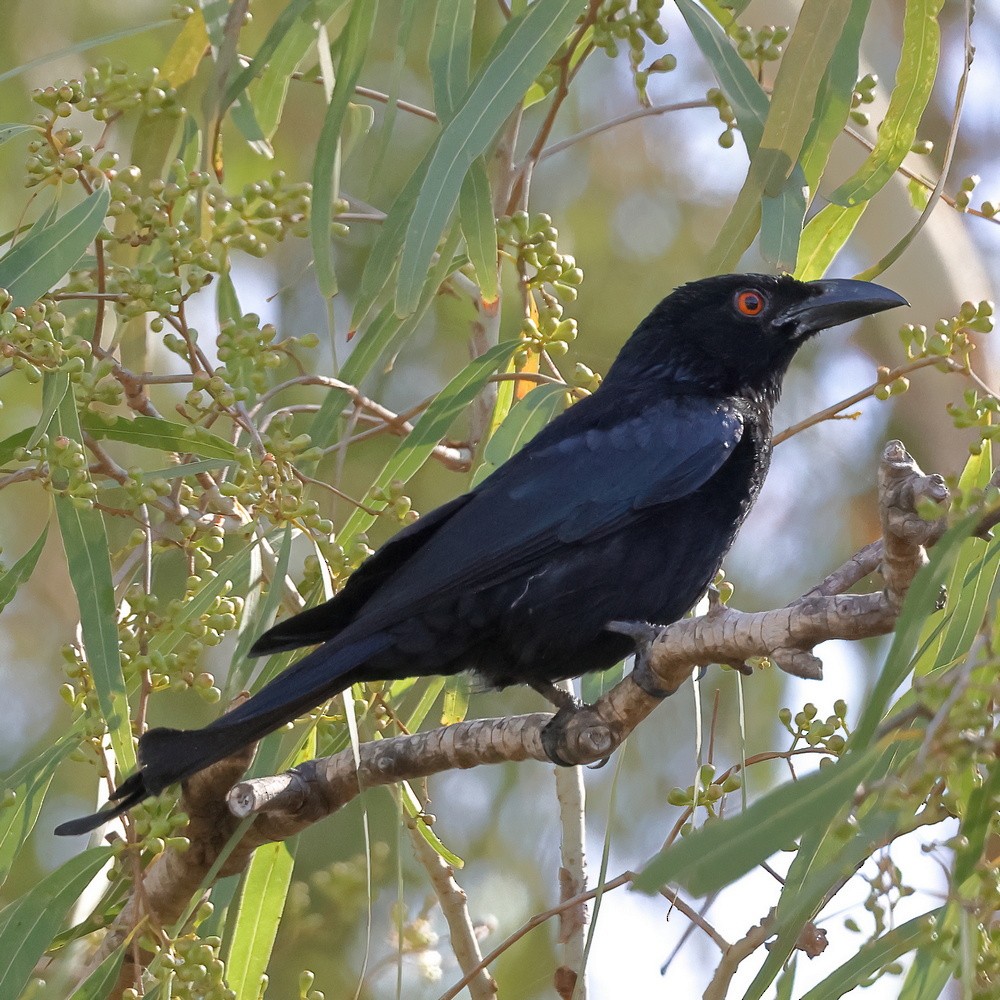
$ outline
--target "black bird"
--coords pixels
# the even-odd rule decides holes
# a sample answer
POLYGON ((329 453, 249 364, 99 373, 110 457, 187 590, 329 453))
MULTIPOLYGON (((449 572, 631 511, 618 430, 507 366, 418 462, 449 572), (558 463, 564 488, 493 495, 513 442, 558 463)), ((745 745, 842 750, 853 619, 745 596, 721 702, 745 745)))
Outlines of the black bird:
POLYGON ((907 303, 901 296, 879 285, 853 280, 797 281, 790 277, 747 274, 712 277, 683 286, 661 301, 627 341, 598 390, 565 411, 479 486, 425 515, 396 535, 359 568, 336 598, 273 626, 251 648, 252 657, 321 644, 239 707, 200 730, 151 729, 139 739, 140 769, 119 785, 105 811, 59 826, 57 834, 83 833, 282 726, 355 682, 474 670, 491 686, 525 683, 551 696, 553 682, 611 666, 631 651, 631 641, 605 627, 616 620, 670 623, 684 614, 710 585, 760 489, 770 462, 773 408, 792 356, 809 337, 826 328, 907 303))

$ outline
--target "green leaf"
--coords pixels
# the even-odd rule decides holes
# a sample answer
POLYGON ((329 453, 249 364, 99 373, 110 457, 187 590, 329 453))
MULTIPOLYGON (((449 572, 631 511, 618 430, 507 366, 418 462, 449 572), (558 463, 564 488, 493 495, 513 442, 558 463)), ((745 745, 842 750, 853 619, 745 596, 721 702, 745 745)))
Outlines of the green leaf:
POLYGON ((709 63, 727 100, 732 107, 740 126, 740 131, 751 155, 760 144, 769 109, 767 96, 750 70, 732 46, 728 38, 715 20, 706 11, 691 0, 674 0, 699 48, 709 63))
POLYGON ((46 542, 48 531, 48 525, 46 525, 36 540, 24 555, 19 558, 12 566, 0 575, 0 610, 6 607, 14 597, 18 588, 29 579, 35 567, 46 542))
POLYGON ((940 53, 940 29, 936 18, 943 6, 944 0, 907 0, 904 18, 901 56, 886 115, 879 129, 876 145, 861 168, 830 196, 830 201, 843 206, 853 206, 868 200, 894 176, 914 142, 919 124, 930 97, 937 72, 940 53))
MULTIPOLYGON (((520 346, 520 340, 502 342, 473 361, 444 388, 417 421, 412 431, 402 442, 377 477, 371 489, 386 489, 395 480, 406 482, 421 468, 459 413, 472 402, 497 368, 503 366, 520 346)), ((338 542, 346 548, 350 546, 358 534, 368 529, 377 517, 357 507, 351 514, 338 536, 338 542)), ((381 500, 368 503, 369 508, 381 510, 386 506, 381 500)))
MULTIPOLYGON (((914 668, 915 676, 922 676, 932 670, 949 664, 967 652, 986 615, 990 597, 1000 570, 1000 537, 987 544, 979 538, 969 538, 962 542, 956 557, 954 567, 945 586, 947 597, 944 625, 922 651, 914 668)), ((986 488, 993 471, 990 446, 985 446, 979 455, 970 456, 958 485, 963 492, 986 488)), ((923 638, 928 638, 934 623, 928 621, 923 638)))
POLYGON ((487 443, 483 452, 483 461, 473 476, 472 486, 476 486, 518 451, 562 410, 566 401, 566 387, 562 385, 547 384, 533 389, 511 408, 510 412, 487 443))
MULTIPOLYGON (((134 770, 136 763, 130 721, 130 714, 118 642, 117 613, 110 559, 110 547, 103 515, 95 509, 78 506, 70 497, 56 493, 55 503, 69 574, 78 602, 84 648, 101 709, 106 721, 119 768, 126 773, 134 770)), ((55 431, 79 443, 83 440, 73 393, 67 393, 54 418, 55 431)))
POLYGON ((244 457, 244 452, 224 439, 201 427, 168 421, 161 418, 142 415, 132 418, 118 416, 110 419, 104 415, 87 413, 83 421, 83 429, 97 440, 110 439, 156 450, 182 454, 191 453, 207 458, 238 461, 244 457))
POLYGON ((843 964, 820 983, 802 996, 799 1000, 837 1000, 855 988, 865 985, 879 970, 917 948, 928 940, 930 931, 941 910, 939 909, 913 918, 863 945, 856 955, 843 964))
POLYGON ((0 145, 1 145, 20 135, 30 132, 38 133, 39 129, 35 126, 18 123, 5 123, 0 125, 0 145))
POLYGON ((281 604, 284 591, 284 582, 287 576, 294 534, 291 523, 287 523, 282 533, 272 578, 264 598, 257 608, 257 586, 248 596, 240 626, 238 641, 233 655, 225 689, 228 694, 232 695, 246 687, 254 664, 246 655, 254 640, 272 624, 281 604))
MULTIPOLYGON (((828 68, 850 12, 852 0, 806 0, 800 11, 797 22, 780 65, 758 148, 747 138, 752 157, 746 180, 710 255, 710 266, 717 271, 732 271, 758 231, 755 207, 763 198, 761 225, 767 225, 760 248, 774 269, 794 270, 799 233, 805 212, 805 175, 795 167, 813 121, 813 112, 828 68)), ((728 42, 716 41, 737 57, 728 42)))
POLYGON ((429 825, 424 820, 420 803, 407 780, 400 783, 401 798, 406 813, 414 820, 417 831, 433 850, 448 864, 454 868, 459 869, 464 868, 464 860, 459 856, 448 849, 429 825))
POLYGON ((290 65, 282 62, 290 73, 316 36, 314 25, 316 21, 325 22, 329 17, 323 17, 311 0, 292 0, 280 12, 251 61, 231 77, 227 84, 223 100, 223 105, 228 106, 238 99, 248 85, 274 63, 273 58, 281 45, 294 31, 301 48, 298 56, 290 65))
POLYGON ((23 896, 8 906, 0 936, 0 996, 14 998, 19 996, 33 974, 36 965, 80 894, 111 856, 110 848, 95 848, 74 857, 41 880, 23 896))
POLYGON ((651 894, 668 882, 678 882, 694 894, 701 896, 718 890, 734 881, 811 828, 825 825, 849 801, 872 766, 876 756, 870 753, 848 761, 839 761, 796 781, 790 781, 768 793, 739 815, 725 820, 710 822, 655 856, 645 867, 635 881, 635 889, 651 894))
POLYGON ((69 373, 57 371, 45 375, 43 379, 42 394, 42 410, 38 421, 25 447, 29 449, 33 449, 47 432, 54 415, 69 387, 69 373))
MULTIPOLYGON (((804 924, 815 918, 832 890, 858 869, 904 820, 896 812, 880 811, 862 818, 859 833, 845 842, 839 834, 831 829, 829 817, 821 820, 803 836, 799 849, 792 863, 778 905, 774 927, 775 937, 769 944, 766 957, 743 1000, 760 1000, 794 949, 804 924)), ((887 770, 886 762, 892 759, 891 753, 884 753, 875 758, 876 762, 862 778, 866 782, 878 781, 887 770)), ((849 792, 845 805, 851 800, 849 792)))
POLYGON ((492 196, 484 159, 479 157, 471 166, 462 184, 459 202, 462 228, 465 235, 469 256, 475 270, 477 281, 484 304, 490 305, 496 302, 499 296, 498 251, 496 224, 492 201, 492 196))
POLYGON ((173 88, 179 88, 189 81, 195 76, 203 58, 209 41, 204 18, 200 10, 195 10, 184 20, 183 25, 163 60, 161 72, 173 88))
POLYGON ((800 161, 811 193, 815 194, 834 142, 841 134, 848 120, 854 88, 858 79, 861 40, 871 5, 871 0, 853 0, 851 8, 821 84, 809 132, 804 143, 800 161))
POLYGON ((796 165, 791 178, 776 198, 764 194, 761 199, 760 243, 762 255, 776 272, 791 273, 795 268, 809 192, 801 167, 796 165))
POLYGON ((118 977, 119 970, 125 954, 132 944, 131 940, 126 940, 112 952, 94 969, 83 983, 74 991, 68 1000, 105 1000, 109 997, 118 977))
POLYGON ((261 993, 262 979, 269 963, 292 877, 295 840, 291 850, 287 842, 268 843, 256 850, 244 876, 225 959, 227 970, 227 985, 235 992, 236 1000, 257 1000, 261 993))
MULTIPOLYGON (((918 950, 915 959, 908 972, 898 995, 898 1000, 940 1000, 948 982, 957 972, 961 952, 957 949, 945 955, 942 949, 925 948, 918 950)), ((952 902, 938 911, 933 933, 941 940, 948 940, 945 935, 957 937, 959 921, 963 918, 960 903, 952 902)))
MULTIPOLYGON (((407 719, 405 724, 407 731, 413 732, 419 729, 434 703, 445 686, 445 677, 430 677, 423 686, 420 698, 416 706, 407 719)), ((401 693, 394 685, 393 692, 394 697, 401 693)))
POLYGON ((79 745, 81 726, 77 723, 70 732, 60 738, 35 758, 23 765, 3 779, 4 794, 13 795, 13 799, 0 807, 0 885, 5 881, 14 861, 34 827, 54 773, 64 758, 79 745))
POLYGON ((468 713, 470 697, 469 682, 468 678, 462 674, 446 677, 445 689, 441 715, 441 725, 447 726, 464 721, 468 713))
POLYGON ((313 186, 310 231, 317 281, 322 294, 328 298, 337 292, 337 283, 334 270, 330 229, 336 183, 339 143, 344 117, 362 67, 373 29, 378 0, 355 0, 346 26, 340 40, 341 58, 332 95, 324 117, 313 167, 313 186))
POLYGON ((813 113, 826 80, 826 75, 856 0, 805 0, 800 10, 794 29, 783 54, 775 81, 767 120, 757 156, 762 160, 765 168, 763 176, 764 193, 769 197, 777 197, 785 183, 790 178, 813 123, 813 113))
POLYGON ((967 518, 950 528, 931 550, 929 563, 918 572, 908 592, 896 624, 892 643, 883 668, 865 705, 863 712, 848 741, 848 747, 860 749, 867 747, 874 737, 892 693, 898 689, 914 666, 914 654, 928 617, 932 612, 941 589, 957 558, 960 546, 974 528, 974 518, 967 518))
POLYGON ((102 227, 110 198, 109 188, 106 184, 42 230, 30 233, 0 259, 0 286, 11 292, 14 306, 27 306, 54 287, 81 258, 102 227))
POLYGON ((799 280, 808 281, 819 279, 826 273, 836 255, 846 243, 868 205, 865 201, 849 209, 835 204, 826 206, 812 218, 803 231, 800 243, 798 260, 794 274, 799 280))
POLYGON ((429 150, 394 200, 389 212, 381 225, 367 260, 356 295, 351 321, 351 330, 358 330, 363 324, 389 284, 402 246, 406 228, 422 187, 432 151, 429 150))
POLYGON ((14 460, 15 453, 21 448, 25 448, 34 430, 32 426, 17 432, 0 441, 0 465, 5 464, 14 460))
POLYGON ((464 179, 473 162, 483 154, 530 85, 562 43, 586 5, 580 0, 538 0, 521 16, 508 21, 456 112, 442 131, 432 151, 425 178, 407 226, 399 266, 395 311, 403 316, 416 309, 425 277, 436 247, 457 202, 464 179))
POLYGON ((465 0, 438 0, 433 31, 428 53, 428 64, 433 82, 435 110, 440 121, 444 123, 450 121, 468 88, 475 8, 465 0))

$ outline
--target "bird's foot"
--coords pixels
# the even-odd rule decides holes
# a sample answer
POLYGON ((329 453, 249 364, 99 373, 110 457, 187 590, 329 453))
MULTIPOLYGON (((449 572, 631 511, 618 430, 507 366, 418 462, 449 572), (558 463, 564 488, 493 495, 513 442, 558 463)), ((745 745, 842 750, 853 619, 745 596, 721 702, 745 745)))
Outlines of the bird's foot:
POLYGON ((661 699, 672 695, 676 689, 666 690, 657 676, 649 667, 649 659, 652 646, 662 629, 649 623, 641 622, 623 622, 613 621, 606 626, 607 630, 628 636, 635 644, 635 664, 631 676, 636 684, 648 695, 661 699))
POLYGON ((572 699, 573 704, 565 704, 561 707, 541 732, 541 738, 542 746, 548 758, 557 766, 566 767, 575 766, 574 762, 567 760, 560 754, 559 749, 565 742, 566 729, 570 721, 583 707, 576 699, 572 699))

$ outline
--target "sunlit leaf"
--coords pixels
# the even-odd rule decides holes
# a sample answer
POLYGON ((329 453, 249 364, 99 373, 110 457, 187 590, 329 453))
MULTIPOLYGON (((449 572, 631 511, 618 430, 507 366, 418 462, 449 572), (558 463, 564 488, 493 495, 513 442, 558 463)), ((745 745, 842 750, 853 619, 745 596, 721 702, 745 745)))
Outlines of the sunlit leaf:
POLYGON ((845 206, 852 206, 868 200, 892 178, 912 147, 922 117, 930 97, 937 72, 940 52, 940 30, 937 19, 945 0, 907 0, 904 18, 901 55, 887 111, 879 130, 876 146, 860 169, 830 195, 830 201, 845 206))
POLYGON ((269 963, 291 881, 296 840, 264 844, 255 851, 243 879, 225 955, 228 987, 235 992, 236 1000, 259 1000, 262 980, 269 963))
POLYGON ((510 413, 489 440, 483 452, 483 461, 473 477, 472 486, 477 485, 514 454, 547 424, 566 405, 566 386, 549 384, 538 386, 512 407, 510 413))
POLYGON ((846 243, 867 206, 867 201, 849 209, 835 204, 826 206, 809 221, 802 233, 797 264, 794 274, 799 280, 808 281, 819 279, 826 273, 836 255, 846 243))

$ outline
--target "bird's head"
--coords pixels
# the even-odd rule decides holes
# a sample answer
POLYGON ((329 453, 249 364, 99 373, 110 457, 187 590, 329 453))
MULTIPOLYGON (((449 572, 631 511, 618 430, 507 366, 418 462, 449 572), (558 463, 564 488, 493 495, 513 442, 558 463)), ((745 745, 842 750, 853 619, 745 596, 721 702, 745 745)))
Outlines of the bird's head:
POLYGON ((756 274, 731 274, 707 278, 681 286, 659 304, 641 324, 623 348, 607 378, 677 383, 679 388, 688 382, 725 393, 761 393, 776 397, 781 380, 795 352, 809 338, 822 330, 907 303, 899 294, 873 283, 844 278, 802 282, 791 277, 756 274))

